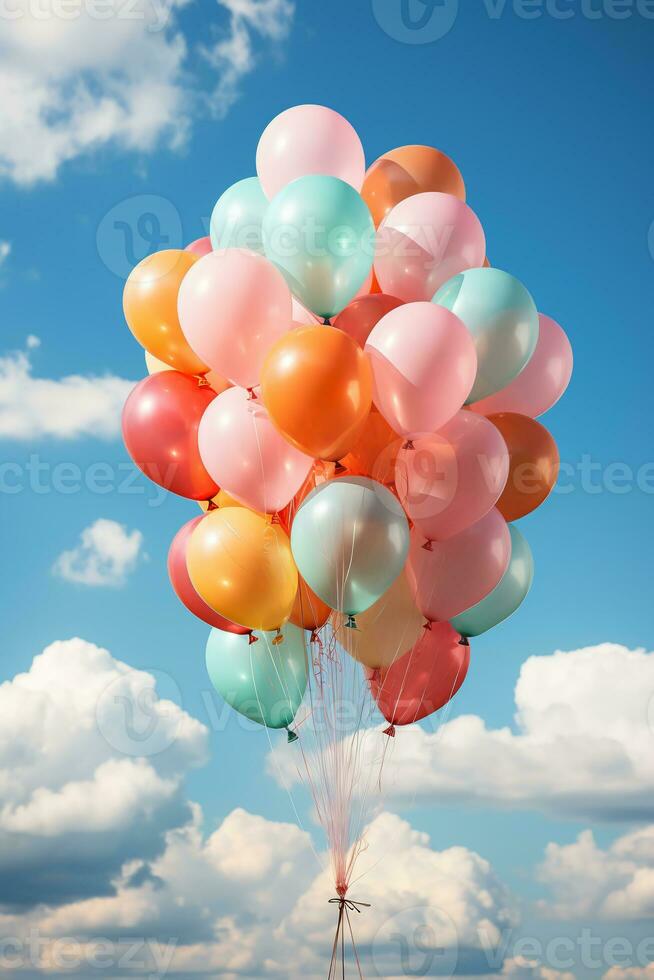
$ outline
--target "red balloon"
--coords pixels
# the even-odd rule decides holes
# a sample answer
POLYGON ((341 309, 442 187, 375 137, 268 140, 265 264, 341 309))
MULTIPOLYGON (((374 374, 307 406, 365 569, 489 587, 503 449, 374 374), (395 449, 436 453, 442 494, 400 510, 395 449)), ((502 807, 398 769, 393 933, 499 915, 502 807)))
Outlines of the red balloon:
POLYGON ((196 378, 177 371, 162 371, 143 380, 132 390, 124 406, 122 420, 123 437, 127 450, 136 464, 152 481, 181 496, 195 500, 209 500, 218 493, 219 488, 209 475, 202 462, 198 447, 198 426, 205 409, 216 396, 216 392, 196 378))
POLYGON ((428 716, 448 703, 460 688, 466 676, 470 660, 470 647, 468 643, 462 643, 460 634, 447 622, 433 623, 426 627, 412 648, 388 667, 369 672, 369 683, 371 691, 382 713, 391 726, 386 733, 394 736, 394 725, 407 725, 428 716))
POLYGON ((204 515, 199 515, 182 526, 175 536, 170 546, 167 564, 169 577, 174 590, 179 599, 193 615, 213 627, 229 632, 243 635, 251 632, 247 629, 226 619, 211 608, 199 595, 193 587, 188 571, 186 561, 187 544, 193 531, 204 518, 204 515))
POLYGON ((389 295, 379 292, 356 298, 333 320, 333 326, 349 334, 363 348, 372 330, 383 316, 399 306, 403 305, 401 300, 389 295))

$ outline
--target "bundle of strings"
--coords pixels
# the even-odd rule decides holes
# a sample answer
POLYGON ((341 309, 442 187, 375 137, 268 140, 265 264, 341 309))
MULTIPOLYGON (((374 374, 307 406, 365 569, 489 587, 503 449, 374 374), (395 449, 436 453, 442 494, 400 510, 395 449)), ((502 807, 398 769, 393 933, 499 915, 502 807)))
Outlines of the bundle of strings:
POLYGON ((347 930, 360 980, 364 980, 350 917, 350 912, 360 913, 362 908, 370 908, 369 903, 360 902, 349 899, 344 894, 329 900, 329 904, 338 904, 338 920, 332 949, 332 953, 328 975, 328 980, 336 980, 339 976, 344 980, 346 964, 346 941, 345 934, 347 930))

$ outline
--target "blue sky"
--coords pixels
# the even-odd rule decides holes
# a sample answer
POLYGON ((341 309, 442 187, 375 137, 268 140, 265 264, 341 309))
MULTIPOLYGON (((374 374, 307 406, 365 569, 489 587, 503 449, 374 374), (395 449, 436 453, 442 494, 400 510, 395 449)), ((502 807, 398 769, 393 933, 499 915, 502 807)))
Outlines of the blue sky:
MULTIPOLYGON (((392 146, 422 141, 452 155, 465 177, 469 202, 484 223, 491 263, 512 272, 530 288, 540 310, 561 322, 573 343, 576 371, 566 396, 545 419, 568 466, 552 499, 520 524, 534 551, 536 578, 530 596, 514 619, 473 643, 472 667, 450 717, 477 716, 490 729, 517 731, 514 690, 523 662, 535 655, 549 659, 547 679, 526 677, 523 709, 536 711, 540 684, 561 684, 562 730, 586 739, 589 755, 562 752, 561 762, 598 763, 592 773, 561 771, 563 783, 578 781, 579 805, 548 804, 552 783, 517 807, 513 795, 444 791, 437 753, 429 754, 435 788, 410 807, 388 805, 441 852, 456 845, 482 856, 519 905, 523 934, 544 938, 592 927, 599 936, 641 938, 651 935, 654 884, 628 906, 609 897, 633 875, 650 882, 652 856, 625 869, 627 845, 611 846, 654 825, 651 805, 623 803, 649 784, 632 758, 631 784, 601 736, 624 749, 639 724, 639 738, 653 738, 642 707, 654 690, 651 657, 629 657, 628 651, 652 648, 651 556, 654 480, 648 387, 652 350, 649 322, 654 298, 651 83, 654 12, 644 3, 577 2, 435 5, 424 32, 449 30, 435 39, 402 26, 400 0, 292 4, 278 0, 175 3, 161 30, 144 0, 145 20, 107 26, 84 16, 72 26, 57 20, 48 44, 26 15, 11 22, 0 44, 7 67, 4 136, 0 134, 0 256, 0 302, 3 327, 0 374, 4 583, 2 680, 11 681, 50 643, 78 636, 131 666, 155 673, 162 696, 172 695, 187 714, 211 729, 203 651, 207 631, 175 602, 164 570, 168 545, 178 527, 197 512, 193 503, 161 495, 138 475, 128 487, 130 463, 116 430, 116 408, 129 382, 144 375, 143 355, 123 322, 120 293, 129 255, 113 220, 131 224, 137 252, 146 246, 135 223, 147 203, 173 246, 204 235, 215 199, 235 180, 253 174, 257 137, 274 114, 297 102, 324 102, 346 115, 362 137, 368 162, 392 146), (55 563, 98 518, 119 523, 143 536, 131 539, 138 556, 104 584, 82 584, 52 571, 55 563), (548 845, 571 845, 592 828, 598 853, 567 852, 574 870, 538 871, 548 845), (588 903, 552 895, 596 859, 598 896, 588 903), (553 662, 552 653, 611 644, 618 680, 601 653, 596 672, 584 661, 553 662), (111 467, 111 487, 101 494, 80 486, 95 463, 111 467), (593 800, 599 782, 609 798, 593 800)), ((293 822, 288 796, 265 771, 267 739, 233 724, 208 734, 208 755, 199 734, 178 765, 180 813, 196 800, 208 836, 239 807, 272 821, 293 822)), ((86 874, 87 898, 119 888, 99 860, 86 874)), ((258 964, 230 971, 207 956, 194 970, 213 976, 264 976, 258 964)), ((552 704, 533 724, 532 734, 556 751, 552 704)), ((534 769, 497 754, 517 784, 528 783, 534 769)), ((0 821, 0 859, 12 851, 14 830, 0 821)), ((611 964, 595 968, 576 962, 572 976, 606 976, 611 964)), ((548 977, 536 968, 510 963, 505 975, 548 977)), ((7 723, 0 754, 23 752, 7 723)), ((162 931, 184 934, 170 910, 161 910, 162 931)), ((132 826, 124 855, 138 859, 139 838, 132 826)), ((156 833, 184 823, 167 808, 156 833)), ((87 828, 90 854, 101 852, 100 837, 87 828)), ((43 901, 38 880, 24 916, 43 901)), ((297 805, 310 824, 308 802, 300 791, 297 805)), ((474 758, 465 757, 471 780, 479 775, 474 758)), ((10 861, 0 878, 12 890, 10 861)), ((416 17, 431 6, 410 0, 416 17)), ((71 683, 69 712, 80 711, 71 683)))

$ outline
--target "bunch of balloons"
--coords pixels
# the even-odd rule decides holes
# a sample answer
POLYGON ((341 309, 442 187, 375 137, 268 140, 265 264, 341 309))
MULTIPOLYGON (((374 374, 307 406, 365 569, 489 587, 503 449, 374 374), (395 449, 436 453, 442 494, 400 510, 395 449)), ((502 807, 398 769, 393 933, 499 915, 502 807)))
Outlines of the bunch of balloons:
POLYGON ((558 401, 573 370, 570 344, 558 323, 539 312, 528 290, 512 275, 488 265, 483 224, 465 200, 464 182, 452 159, 430 146, 404 146, 386 153, 367 168, 360 138, 346 119, 326 106, 301 105, 281 113, 266 127, 256 150, 256 175, 239 181, 222 193, 212 212, 209 238, 147 256, 132 272, 124 288, 124 317, 145 351, 149 374, 131 393, 124 408, 123 431, 128 452, 147 476, 170 491, 200 503, 204 512, 181 527, 170 548, 169 573, 175 592, 190 611, 212 627, 206 656, 212 682, 236 710, 268 728, 290 728, 311 678, 325 677, 318 668, 326 629, 362 666, 367 685, 391 728, 421 719, 447 703, 465 679, 470 657, 468 638, 488 631, 516 610, 528 592, 534 571, 529 545, 514 523, 544 502, 558 477, 558 454, 554 440, 536 418, 558 401))

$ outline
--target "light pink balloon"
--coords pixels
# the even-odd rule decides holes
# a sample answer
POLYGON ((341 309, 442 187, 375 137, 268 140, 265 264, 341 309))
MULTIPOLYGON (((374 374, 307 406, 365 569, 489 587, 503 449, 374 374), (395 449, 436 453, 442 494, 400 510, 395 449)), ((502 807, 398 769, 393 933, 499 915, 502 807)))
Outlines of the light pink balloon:
POLYGON ((484 417, 460 410, 448 423, 435 434, 413 441, 413 449, 401 448, 397 456, 395 470, 395 486, 407 513, 423 536, 431 541, 444 541, 466 529, 486 515, 496 503, 505 486, 509 470, 509 456, 506 444, 498 429, 484 417))
POLYGON ((374 270, 382 291, 405 301, 431 301, 436 291, 449 279, 466 269, 481 266, 484 262, 486 246, 483 228, 475 213, 463 202, 452 195, 438 192, 426 192, 404 199, 391 210, 378 229, 374 270))
POLYGON ((169 577, 174 590, 179 599, 189 610, 194 615, 209 625, 225 631, 240 634, 246 634, 251 631, 226 619, 214 610, 201 598, 192 585, 186 562, 187 545, 191 535, 205 515, 200 515, 182 526, 177 533, 170 546, 167 565, 169 577))
POLYGON ((292 296, 292 318, 294 322, 298 324, 315 326, 323 322, 323 320, 305 307, 295 296, 292 296))
POLYGON ((343 116, 328 107, 308 104, 292 107, 275 117, 264 130, 257 147, 256 162, 257 173, 266 196, 270 199, 291 181, 303 176, 314 174, 334 176, 352 185, 359 192, 365 175, 365 157, 361 142, 355 130, 343 116))
POLYGON ((412 531, 409 554, 407 561, 407 577, 418 608, 428 620, 447 621, 480 601, 494 589, 507 569, 511 551, 511 539, 508 525, 495 507, 482 519, 457 535, 442 542, 426 542, 415 527, 412 531))
POLYGON ((313 459, 296 449, 274 428, 260 399, 250 398, 244 389, 235 387, 222 393, 212 402, 213 410, 204 414, 199 425, 198 442, 201 457, 205 466, 221 488, 247 506, 259 512, 276 513, 288 504, 304 483, 313 465, 313 459))
POLYGON ((454 416, 464 403, 474 383, 477 367, 476 349, 471 335, 459 318, 443 307, 427 302, 415 302, 400 306, 386 314, 373 329, 364 348, 370 358, 373 371, 373 397, 376 406, 394 431, 410 439, 435 432, 454 416))
POLYGON ((535 350, 527 364, 511 383, 503 389, 469 406, 472 411, 486 415, 503 412, 512 412, 535 418, 547 411, 555 404, 567 388, 573 370, 573 352, 567 336, 559 324, 548 316, 539 313, 539 336, 535 350))
POLYGON ((192 242, 186 246, 185 250, 193 253, 199 256, 203 256, 211 252, 213 249, 210 237, 203 237, 192 242))
POLYGON ((281 273, 264 257, 247 250, 234 248, 214 251, 198 260, 183 278, 178 297, 178 311, 181 327, 192 349, 211 369, 236 384, 249 388, 258 384, 260 370, 269 348, 279 337, 290 329, 292 317, 291 293, 281 273))

